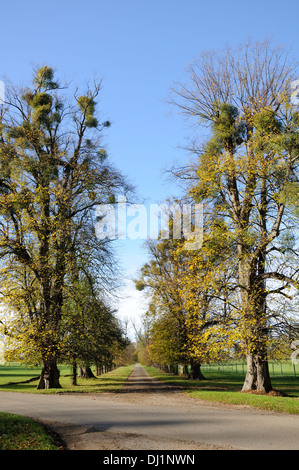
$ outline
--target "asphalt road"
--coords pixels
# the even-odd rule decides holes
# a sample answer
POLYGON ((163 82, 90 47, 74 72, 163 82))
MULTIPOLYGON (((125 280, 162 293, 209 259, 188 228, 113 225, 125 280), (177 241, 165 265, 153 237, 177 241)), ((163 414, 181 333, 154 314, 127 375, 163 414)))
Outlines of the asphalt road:
POLYGON ((123 393, 108 393, 96 395, 55 395, 0 392, 0 411, 19 414, 38 419, 50 425, 63 436, 69 450, 108 450, 117 449, 123 450, 194 449, 295 450, 299 450, 299 416, 257 410, 247 407, 240 407, 213 404, 191 398, 176 390, 159 383, 148 376, 143 367, 136 365, 123 393))

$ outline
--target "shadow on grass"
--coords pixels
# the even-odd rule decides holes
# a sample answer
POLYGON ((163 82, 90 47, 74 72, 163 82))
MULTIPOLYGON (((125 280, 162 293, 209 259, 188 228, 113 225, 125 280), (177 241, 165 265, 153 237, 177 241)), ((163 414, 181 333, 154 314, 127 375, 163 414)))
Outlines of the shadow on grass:
POLYGON ((222 377, 218 379, 208 377, 204 380, 191 380, 186 377, 174 376, 170 375, 168 376, 156 374, 152 377, 160 381, 174 386, 178 386, 183 389, 200 389, 209 389, 233 391, 238 391, 242 386, 243 382, 241 378, 236 379, 232 379, 229 377, 222 377))
MULTIPOLYGON (((93 378, 85 378, 77 377, 77 385, 71 385, 71 378, 70 374, 60 375, 60 382, 62 389, 38 390, 38 392, 45 393, 67 393, 110 392, 114 392, 123 387, 127 380, 127 375, 121 376, 97 376, 93 378)), ((30 377, 26 380, 17 380, 20 378, 29 376, 25 374, 16 374, 15 377, 11 374, 7 374, 5 375, 11 379, 9 383, 0 384, 0 391, 6 391, 35 392, 37 391, 37 384, 40 376, 30 377)))
MULTIPOLYGON (((199 391, 240 392, 244 382, 244 373, 220 372, 216 372, 204 371, 205 380, 191 380, 187 377, 177 376, 170 373, 166 373, 150 367, 146 367, 146 369, 150 375, 156 379, 167 384, 179 386, 184 390, 199 391)), ((291 397, 299 397, 299 378, 291 376, 276 376, 271 378, 273 389, 280 391, 291 397)))

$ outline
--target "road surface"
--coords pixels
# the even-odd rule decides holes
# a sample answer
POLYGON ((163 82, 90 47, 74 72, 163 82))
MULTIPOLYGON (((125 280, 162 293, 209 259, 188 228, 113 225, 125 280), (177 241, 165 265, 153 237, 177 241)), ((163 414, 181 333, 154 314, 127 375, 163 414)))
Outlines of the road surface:
POLYGON ((49 425, 62 436, 69 450, 217 450, 299 450, 299 416, 257 410, 252 408, 213 404, 189 397, 178 390, 160 383, 150 377, 142 366, 136 365, 122 393, 107 393, 95 395, 65 394, 52 395, 40 394, 29 394, 10 392, 0 392, 0 411, 19 414, 40 420, 49 425))

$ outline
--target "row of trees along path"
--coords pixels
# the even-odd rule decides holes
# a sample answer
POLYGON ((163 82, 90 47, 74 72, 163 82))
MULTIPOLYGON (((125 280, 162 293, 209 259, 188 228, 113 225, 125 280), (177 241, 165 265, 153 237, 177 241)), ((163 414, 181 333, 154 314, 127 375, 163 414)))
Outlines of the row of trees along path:
POLYGON ((42 372, 38 388, 60 388, 57 360, 87 364, 92 360, 96 364, 113 360, 124 346, 124 340, 121 329, 110 306, 108 294, 116 288, 119 276, 109 240, 98 240, 95 234, 96 221, 95 209, 99 204, 113 203, 115 193, 127 194, 130 189, 122 175, 110 164, 102 142, 103 131, 111 124, 107 121, 101 122, 96 111, 96 102, 101 90, 101 82, 96 82, 82 94, 55 80, 53 69, 47 66, 34 71, 33 83, 23 89, 7 83, 4 103, 1 107, 0 124, 0 245, 1 267, 1 298, 6 310, 11 312, 11 321, 7 317, 2 321, 10 345, 17 355, 27 362, 42 362, 42 372))
MULTIPOLYGON (((290 333, 295 320, 296 304, 292 299, 299 287, 297 228, 298 224, 298 204, 299 122, 298 101, 293 99, 292 84, 296 78, 296 67, 285 48, 272 46, 270 41, 254 43, 249 42, 233 50, 229 48, 219 52, 204 53, 190 65, 185 82, 173 87, 169 101, 193 124, 193 136, 186 148, 191 156, 190 163, 170 168, 170 176, 181 183, 184 191, 181 199, 175 198, 170 201, 180 215, 184 203, 203 205, 203 245, 198 249, 187 250, 183 236, 172 240, 161 237, 148 243, 150 262, 145 264, 136 283, 137 289, 147 289, 151 296, 151 304, 145 319, 148 340, 146 354, 154 362, 160 364, 191 364, 192 375, 200 378, 200 362, 223 360, 233 352, 247 358, 247 371, 242 391, 256 390, 268 393, 272 388, 267 359, 268 347, 277 348, 283 335, 290 342, 290 333)), ((174 235, 177 223, 175 209, 169 225, 174 235)))

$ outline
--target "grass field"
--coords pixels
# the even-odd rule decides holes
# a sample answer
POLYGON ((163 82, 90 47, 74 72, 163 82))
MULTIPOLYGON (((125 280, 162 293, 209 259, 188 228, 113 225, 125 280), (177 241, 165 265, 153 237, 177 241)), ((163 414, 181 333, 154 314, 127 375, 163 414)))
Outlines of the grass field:
MULTIPOLYGON (((290 358, 285 360, 276 360, 278 361, 270 360, 268 362, 269 370, 271 377, 287 375, 285 376, 299 377, 299 366, 291 363, 290 358)), ((227 361, 229 362, 223 363, 205 364, 201 367, 203 371, 211 371, 236 372, 245 375, 246 367, 245 362, 227 361)))
POLYGON ((41 369, 37 368, 22 366, 0 366, 0 391, 14 391, 32 393, 46 393, 51 394, 76 392, 77 393, 98 393, 112 391, 116 391, 122 387, 133 368, 133 365, 116 368, 112 371, 95 378, 88 379, 78 378, 76 386, 71 385, 70 369, 66 366, 59 366, 61 376, 60 379, 61 389, 37 390, 38 381, 41 369), (26 383, 26 381, 36 378, 32 382, 26 383))
POLYGON ((244 380, 244 375, 242 371, 236 372, 232 370, 227 371, 214 368, 210 370, 202 369, 207 380, 199 381, 190 381, 185 378, 168 373, 163 372, 155 367, 145 367, 148 373, 158 380, 171 384, 183 387, 186 393, 193 397, 204 400, 229 404, 250 406, 262 409, 293 414, 299 414, 299 378, 292 375, 272 376, 272 385, 274 389, 287 395, 288 396, 260 395, 253 393, 242 393, 241 390, 244 380))

